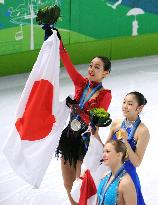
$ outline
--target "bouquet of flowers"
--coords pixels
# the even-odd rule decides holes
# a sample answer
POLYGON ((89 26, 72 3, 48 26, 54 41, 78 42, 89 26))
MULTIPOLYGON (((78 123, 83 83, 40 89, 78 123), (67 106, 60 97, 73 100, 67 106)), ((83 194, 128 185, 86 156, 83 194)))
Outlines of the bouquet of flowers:
POLYGON ((89 129, 85 132, 82 134, 82 138, 84 142, 85 148, 87 151, 88 149, 89 144, 90 140, 90 135, 92 134, 90 133, 95 134, 96 130, 96 126, 99 127, 106 127, 110 125, 112 121, 111 117, 110 119, 110 114, 107 112, 102 108, 94 108, 90 110, 90 125, 92 129, 91 128, 91 132, 89 129))
MULTIPOLYGON (((47 40, 49 36, 51 36, 53 32, 52 29, 52 28, 55 29, 54 26, 54 25, 57 21, 60 16, 60 9, 59 7, 55 5, 55 6, 46 7, 42 9, 39 10, 37 14, 36 21, 39 25, 42 25, 42 29, 46 31, 45 32, 44 40, 47 40)), ((57 30, 57 34, 60 40, 60 38, 61 38, 59 33, 57 30)))
POLYGON ((109 126, 111 124, 112 120, 110 117, 110 114, 102 108, 94 108, 90 110, 90 119, 92 126, 95 125, 93 126, 104 127, 109 126))
POLYGON ((46 7, 42 9, 39 9, 38 14, 37 12, 36 22, 40 25, 50 25, 48 26, 55 24, 60 16, 60 8, 56 5, 54 6, 46 7))

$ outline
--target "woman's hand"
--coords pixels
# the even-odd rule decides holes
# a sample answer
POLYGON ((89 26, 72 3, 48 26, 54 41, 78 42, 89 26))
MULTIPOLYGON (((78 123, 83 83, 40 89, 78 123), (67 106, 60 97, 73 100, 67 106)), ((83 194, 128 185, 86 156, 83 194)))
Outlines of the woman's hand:
POLYGON ((99 135, 98 130, 99 132, 99 127, 96 126, 94 127, 90 125, 89 128, 89 129, 91 133, 94 137, 98 137, 99 135))
POLYGON ((128 140, 128 135, 127 131, 121 128, 116 132, 117 139, 119 140, 124 139, 122 140, 126 143, 128 143, 127 138, 128 140))
POLYGON ((96 130, 94 130, 90 125, 90 128, 89 128, 91 132, 91 136, 92 134, 104 147, 104 144, 103 144, 99 134, 99 127, 95 126, 96 130))

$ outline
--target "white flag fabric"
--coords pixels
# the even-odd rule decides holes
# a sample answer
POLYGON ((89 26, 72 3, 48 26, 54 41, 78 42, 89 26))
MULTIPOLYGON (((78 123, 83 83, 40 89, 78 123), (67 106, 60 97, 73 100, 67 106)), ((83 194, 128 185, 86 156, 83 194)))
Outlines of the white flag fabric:
POLYGON ((76 179, 73 184, 73 186, 71 191, 71 195, 74 201, 80 205, 96 205, 97 201, 97 188, 99 184, 101 179, 106 172, 109 171, 108 167, 107 167, 103 164, 100 163, 101 158, 102 160, 103 150, 103 146, 93 135, 91 136, 90 137, 90 141, 89 145, 88 150, 84 158, 83 163, 81 167, 81 172, 83 176, 83 178, 81 179, 76 179))
POLYGON ((17 110, 15 123, 9 135, 6 143, 4 147, 4 153, 7 159, 14 170, 14 171, 26 181, 35 187, 39 187, 50 161, 54 154, 57 145, 59 141, 60 136, 65 124, 67 118, 69 114, 69 110, 66 106, 65 102, 59 102, 59 81, 60 61, 59 48, 60 42, 56 34, 56 31, 53 31, 53 33, 43 44, 39 54, 36 62, 33 67, 32 71, 27 81, 21 97, 19 103, 17 110))

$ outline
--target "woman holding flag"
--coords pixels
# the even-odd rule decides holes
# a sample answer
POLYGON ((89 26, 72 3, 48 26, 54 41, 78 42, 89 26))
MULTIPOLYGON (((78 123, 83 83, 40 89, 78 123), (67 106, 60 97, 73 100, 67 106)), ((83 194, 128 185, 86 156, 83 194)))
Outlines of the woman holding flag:
MULTIPOLYGON (((73 200, 70 194, 73 183, 76 178, 80 176, 81 166, 84 157, 88 148, 89 138, 81 135, 88 129, 88 127, 90 120, 89 114, 91 109, 96 108, 102 108, 105 110, 107 110, 110 104, 112 96, 110 90, 106 89, 102 86, 102 80, 110 74, 111 68, 111 64, 110 60, 106 57, 98 56, 92 59, 88 68, 88 73, 87 77, 82 76, 76 69, 72 63, 68 54, 66 50, 63 45, 60 35, 57 29, 55 29, 60 40, 60 58, 70 77, 73 82, 75 89, 74 100, 68 97, 66 101, 67 105, 70 109, 70 120, 68 125, 63 131, 56 151, 56 155, 59 156, 61 153, 61 166, 64 185, 67 191, 69 199, 72 205, 76 204, 73 200)), ((55 6, 54 10, 52 9, 52 13, 54 17, 54 22, 50 15, 50 21, 44 17, 48 15, 42 15, 45 13, 49 14, 51 9, 48 8, 42 11, 41 9, 37 15, 37 20, 39 24, 43 24, 43 28, 45 31, 45 41, 53 32, 52 27, 49 22, 55 23, 60 13, 60 9, 55 6)))
POLYGON ((90 63, 88 70, 88 76, 86 77, 82 76, 75 68, 72 63, 66 50, 63 45, 61 40, 60 50, 60 54, 63 64, 67 71, 74 84, 75 88, 75 93, 74 100, 70 100, 68 97, 67 103, 70 108, 71 112, 70 117, 70 121, 67 127, 63 131, 59 143, 57 150, 57 154, 61 153, 61 163, 62 173, 64 181, 64 185, 67 191, 71 204, 75 204, 70 194, 73 183, 76 178, 80 176, 80 171, 82 162, 87 150, 88 149, 84 146, 88 143, 83 139, 82 135, 87 129, 90 122, 89 115, 89 111, 93 108, 103 108, 107 110, 110 104, 112 96, 111 95, 111 91, 102 87, 102 81, 105 77, 109 75, 111 68, 111 63, 107 57, 95 57, 90 63))
POLYGON ((88 69, 88 76, 84 77, 74 68, 66 51, 63 47, 62 41, 60 42, 56 34, 60 37, 60 34, 50 28, 57 20, 60 14, 60 9, 56 6, 53 7, 39 10, 36 20, 42 25, 47 35, 31 72, 27 81, 19 102, 15 122, 7 140, 4 150, 3 150, 8 160, 16 173, 32 185, 37 188, 39 187, 52 156, 56 149, 58 142, 57 154, 61 154, 62 173, 64 180, 64 184, 66 188, 72 204, 73 204, 70 195, 71 188, 76 176, 80 176, 80 167, 88 146, 87 138, 82 138, 82 134, 87 130, 90 121, 89 117, 89 113, 92 108, 100 107, 107 110, 111 101, 111 91, 102 87, 102 79, 110 73, 111 63, 108 58, 97 57, 92 60, 88 69), (69 123, 61 135, 63 129, 68 115, 68 109, 65 103, 59 101, 59 74, 60 56, 75 86, 75 95, 74 100, 67 100, 67 104, 70 108, 71 114, 69 123), (59 141, 60 136, 61 136, 60 142, 59 141))

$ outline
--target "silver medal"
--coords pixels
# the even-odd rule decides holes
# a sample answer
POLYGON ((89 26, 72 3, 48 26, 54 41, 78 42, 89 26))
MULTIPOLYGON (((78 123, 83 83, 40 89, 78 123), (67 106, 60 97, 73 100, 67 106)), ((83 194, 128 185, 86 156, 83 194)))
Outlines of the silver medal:
POLYGON ((79 120, 75 119, 73 121, 72 119, 71 125, 71 129, 75 131, 77 131, 81 129, 81 122, 79 120))

